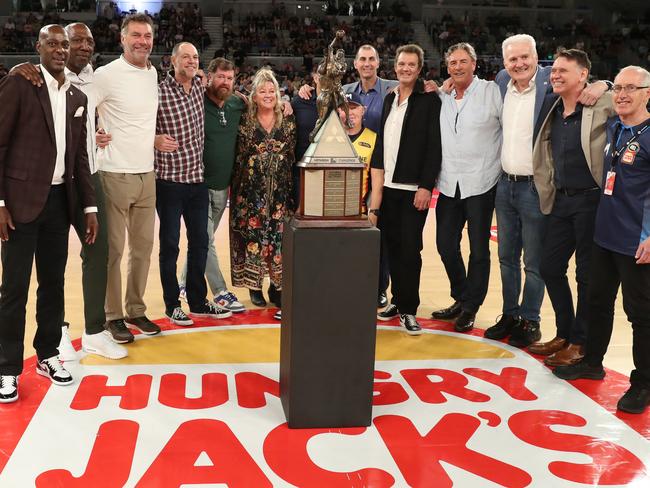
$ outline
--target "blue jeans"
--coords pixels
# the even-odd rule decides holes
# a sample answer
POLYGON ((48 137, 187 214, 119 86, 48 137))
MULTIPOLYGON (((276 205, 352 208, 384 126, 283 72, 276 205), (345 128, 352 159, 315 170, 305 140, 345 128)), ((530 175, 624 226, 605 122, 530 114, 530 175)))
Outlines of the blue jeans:
POLYGON ((182 216, 186 227, 188 247, 188 267, 186 289, 190 311, 203 305, 206 301, 207 289, 204 277, 208 245, 207 222, 208 190, 204 183, 186 184, 156 179, 156 207, 160 222, 159 234, 160 248, 159 260, 160 266, 160 273, 166 312, 170 313, 180 305, 179 296, 179 286, 176 274, 180 235, 180 222, 182 216))
MULTIPOLYGON (((227 206, 229 189, 228 188, 220 190, 215 190, 209 189, 209 201, 207 218, 208 250, 207 259, 205 269, 205 275, 207 279, 209 288, 214 296, 227 289, 227 285, 220 269, 219 263, 214 242, 214 235, 219 225, 220 221, 227 206)), ((180 286, 185 287, 187 272, 187 259, 182 270, 181 277, 179 282, 180 286)))
POLYGON ((524 181, 512 182, 503 177, 498 183, 495 204, 498 229, 498 251, 500 266, 503 302, 503 314, 520 317, 532 321, 540 321, 540 309, 544 295, 544 283, 540 273, 540 265, 547 222, 547 217, 541 213, 538 194, 533 182, 524 181), (518 303, 521 292, 521 267, 520 260, 523 251, 523 256, 525 279, 521 304, 518 303))

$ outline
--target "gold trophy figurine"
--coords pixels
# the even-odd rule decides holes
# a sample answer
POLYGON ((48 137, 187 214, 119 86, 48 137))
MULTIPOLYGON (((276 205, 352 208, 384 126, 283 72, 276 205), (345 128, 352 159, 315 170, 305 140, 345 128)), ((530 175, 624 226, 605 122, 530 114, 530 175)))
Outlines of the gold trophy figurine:
POLYGON ((317 98, 317 103, 318 119, 314 128, 310 135, 310 141, 313 142, 316 135, 331 111, 342 107, 346 115, 347 124, 349 127, 349 109, 346 98, 341 85, 341 78, 345 74, 347 66, 345 60, 345 53, 342 44, 342 40, 345 35, 345 31, 340 30, 336 32, 335 37, 325 52, 325 57, 319 65, 317 72, 320 76, 320 93, 317 98))

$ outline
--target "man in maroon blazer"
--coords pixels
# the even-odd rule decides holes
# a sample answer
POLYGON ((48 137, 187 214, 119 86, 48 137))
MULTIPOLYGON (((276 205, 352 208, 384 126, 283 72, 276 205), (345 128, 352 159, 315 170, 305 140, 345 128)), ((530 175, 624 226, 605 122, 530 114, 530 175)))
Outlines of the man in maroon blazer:
POLYGON ((69 225, 76 208, 81 204, 86 214, 86 241, 92 243, 97 233, 96 204, 89 170, 86 143, 86 96, 66 81, 64 68, 69 56, 69 41, 65 30, 56 24, 41 28, 37 45, 44 82, 39 88, 21 77, 6 77, 0 83, 0 202, 0 230, 2 270, 2 282, 0 290, 0 404, 16 401, 18 397, 17 377, 22 373, 26 306, 33 262, 35 257, 38 282, 36 313, 37 329, 33 344, 38 356, 37 372, 59 385, 71 384, 73 379, 57 358, 64 308, 64 274, 67 257, 69 225))

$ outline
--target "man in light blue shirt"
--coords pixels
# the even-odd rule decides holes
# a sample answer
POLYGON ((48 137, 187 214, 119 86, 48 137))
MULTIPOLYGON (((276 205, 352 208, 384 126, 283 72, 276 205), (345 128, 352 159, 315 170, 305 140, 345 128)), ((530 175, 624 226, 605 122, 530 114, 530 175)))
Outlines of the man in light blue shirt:
POLYGON ((438 182, 439 196, 436 207, 437 231, 437 248, 450 281, 451 293, 454 303, 449 307, 432 313, 433 318, 446 320, 455 319, 455 331, 466 332, 473 328, 477 311, 484 301, 488 287, 490 267, 489 239, 494 207, 496 185, 501 173, 500 155, 502 138, 501 114, 503 102, 497 84, 474 77, 477 57, 474 49, 469 43, 458 43, 449 48, 445 55, 448 72, 453 82, 453 89, 449 95, 439 91, 442 103, 440 118, 442 145, 442 167, 438 182), (463 228, 467 222, 470 245, 470 253, 467 271, 460 251, 460 244, 463 228))

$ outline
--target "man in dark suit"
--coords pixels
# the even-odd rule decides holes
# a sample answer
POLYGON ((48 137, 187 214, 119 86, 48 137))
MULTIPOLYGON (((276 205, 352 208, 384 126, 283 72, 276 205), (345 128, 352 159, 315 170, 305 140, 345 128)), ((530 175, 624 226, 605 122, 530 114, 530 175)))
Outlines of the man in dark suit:
POLYGON ((22 77, 7 77, 0 82, 0 221, 1 256, 3 272, 0 293, 0 403, 14 402, 18 399, 17 378, 22 372, 26 306, 33 261, 35 257, 38 280, 36 315, 38 327, 34 341, 38 359, 37 372, 59 385, 70 385, 74 379, 57 358, 64 310, 64 275, 67 256, 69 225, 78 205, 82 205, 86 214, 86 241, 92 244, 97 234, 96 203, 90 176, 86 143, 86 123, 87 100, 85 95, 66 80, 64 69, 69 56, 69 41, 65 30, 56 24, 41 28, 36 48, 39 52, 44 84, 38 88, 22 77))
POLYGON ((371 163, 372 193, 368 211, 370 222, 379 225, 386 239, 390 260, 391 289, 393 300, 382 313, 382 320, 400 315, 400 323, 410 335, 416 335, 422 332, 415 316, 419 302, 419 289, 421 266, 422 235, 431 199, 431 194, 441 169, 440 100, 437 95, 421 93, 416 85, 423 65, 423 51, 418 45, 406 45, 397 49, 395 67, 399 84, 394 92, 386 96, 384 102, 379 137, 371 163))

